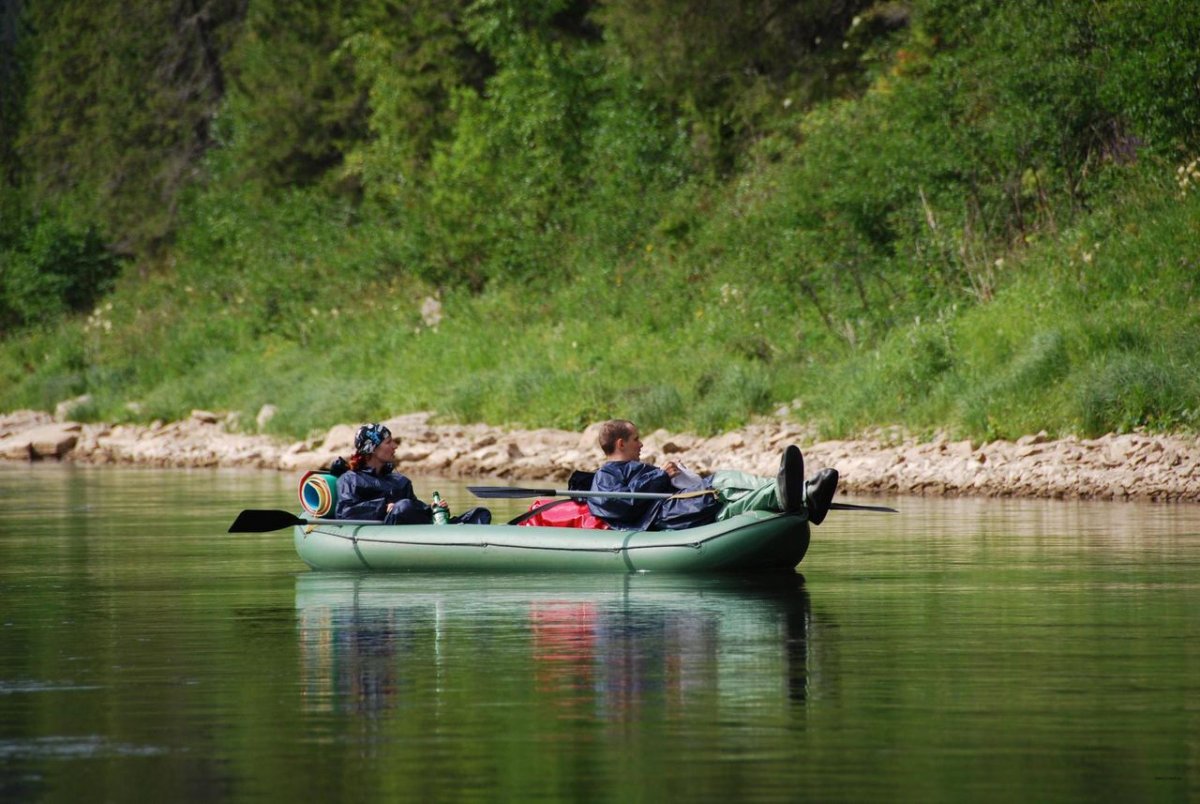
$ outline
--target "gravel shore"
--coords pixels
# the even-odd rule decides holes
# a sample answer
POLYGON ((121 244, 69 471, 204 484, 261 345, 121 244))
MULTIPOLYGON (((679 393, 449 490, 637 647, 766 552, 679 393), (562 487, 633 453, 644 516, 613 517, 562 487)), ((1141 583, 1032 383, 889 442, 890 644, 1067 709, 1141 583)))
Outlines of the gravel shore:
MULTIPOLYGON (((825 466, 839 470, 841 493, 987 496, 1200 502, 1200 437, 1179 435, 1115 434, 1093 439, 1050 439, 1044 434, 979 444, 939 437, 921 442, 890 430, 854 440, 820 441, 803 425, 785 420, 765 420, 713 438, 661 431, 645 434, 643 458, 651 462, 679 459, 701 474, 723 467, 774 476, 782 448, 792 442, 802 447, 809 475, 825 466)), ((355 425, 339 425, 317 438, 296 442, 238 431, 235 418, 197 410, 185 421, 144 425, 106 425, 57 420, 45 412, 19 411, 0 415, 0 459, 14 461, 55 460, 94 464, 172 467, 249 467, 294 472, 320 468, 336 456, 350 454, 355 425)), ((554 429, 526 430, 432 424, 427 413, 399 416, 386 421, 400 442, 396 464, 409 475, 561 482, 575 469, 594 469, 602 459, 592 427, 580 433, 554 429)))

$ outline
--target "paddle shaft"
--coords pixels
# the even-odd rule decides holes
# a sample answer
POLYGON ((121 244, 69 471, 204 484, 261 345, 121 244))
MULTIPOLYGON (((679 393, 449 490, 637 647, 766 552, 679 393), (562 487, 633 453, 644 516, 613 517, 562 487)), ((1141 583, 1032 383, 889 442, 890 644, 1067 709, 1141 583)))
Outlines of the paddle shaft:
POLYGON ((829 507, 832 510, 854 510, 895 513, 899 513, 897 509, 884 506, 874 506, 832 502, 829 507))
MULTIPOLYGON (((585 498, 593 497, 613 499, 678 499, 714 493, 713 489, 675 493, 584 491, 506 487, 467 487, 471 493, 482 498, 507 498, 542 497, 559 496, 585 498)), ((885 507, 833 502, 829 506, 831 510, 854 510, 899 513, 896 509, 885 507)))
POLYGON ((673 494, 642 492, 571 490, 500 487, 468 487, 468 491, 481 498, 514 498, 559 496, 585 498, 631 499, 659 500, 700 496, 716 493, 709 489, 697 491, 685 491, 673 494))

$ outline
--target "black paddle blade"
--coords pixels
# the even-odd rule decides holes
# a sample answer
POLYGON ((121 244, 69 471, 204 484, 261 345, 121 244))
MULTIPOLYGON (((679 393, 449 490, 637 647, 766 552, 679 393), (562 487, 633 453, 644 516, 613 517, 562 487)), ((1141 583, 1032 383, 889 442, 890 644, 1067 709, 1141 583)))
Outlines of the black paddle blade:
POLYGON ((546 496, 556 496, 556 489, 542 489, 503 487, 469 486, 468 491, 479 498, 492 498, 509 499, 546 496))
POLYGON ((248 509, 241 512, 227 531, 233 533, 260 533, 273 531, 296 525, 306 524, 306 521, 288 512, 280 510, 270 510, 248 509))
POLYGON ((881 506, 873 506, 834 502, 829 505, 830 509, 847 510, 854 510, 884 512, 899 513, 897 509, 881 506))

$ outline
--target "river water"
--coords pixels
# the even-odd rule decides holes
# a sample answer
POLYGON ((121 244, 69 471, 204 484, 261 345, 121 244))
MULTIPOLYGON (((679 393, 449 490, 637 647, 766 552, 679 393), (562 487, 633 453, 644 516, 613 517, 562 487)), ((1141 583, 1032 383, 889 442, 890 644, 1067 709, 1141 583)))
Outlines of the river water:
MULTIPOLYGON (((294 477, 269 472, 157 470, 0 464, 0 801, 476 800, 699 801, 1200 801, 1200 506, 901 498, 857 501, 896 505, 898 516, 836 511, 818 528, 795 579, 545 575, 350 574, 310 572, 294 554, 290 532, 233 535, 224 532, 241 508, 297 508, 294 477)), ((458 481, 414 479, 426 499, 436 485, 457 512, 476 503, 458 481)), ((517 514, 526 501, 492 501, 499 518, 517 514)))

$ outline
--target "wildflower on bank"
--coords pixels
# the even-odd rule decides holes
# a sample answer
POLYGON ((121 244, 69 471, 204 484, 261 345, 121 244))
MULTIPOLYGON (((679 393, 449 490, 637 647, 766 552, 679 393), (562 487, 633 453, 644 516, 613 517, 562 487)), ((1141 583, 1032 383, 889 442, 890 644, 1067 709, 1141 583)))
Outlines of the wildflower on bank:
POLYGON ((1193 191, 1200 186, 1200 157, 1196 157, 1189 164, 1179 166, 1176 172, 1176 176, 1180 189, 1180 197, 1185 198, 1189 191, 1193 191))

